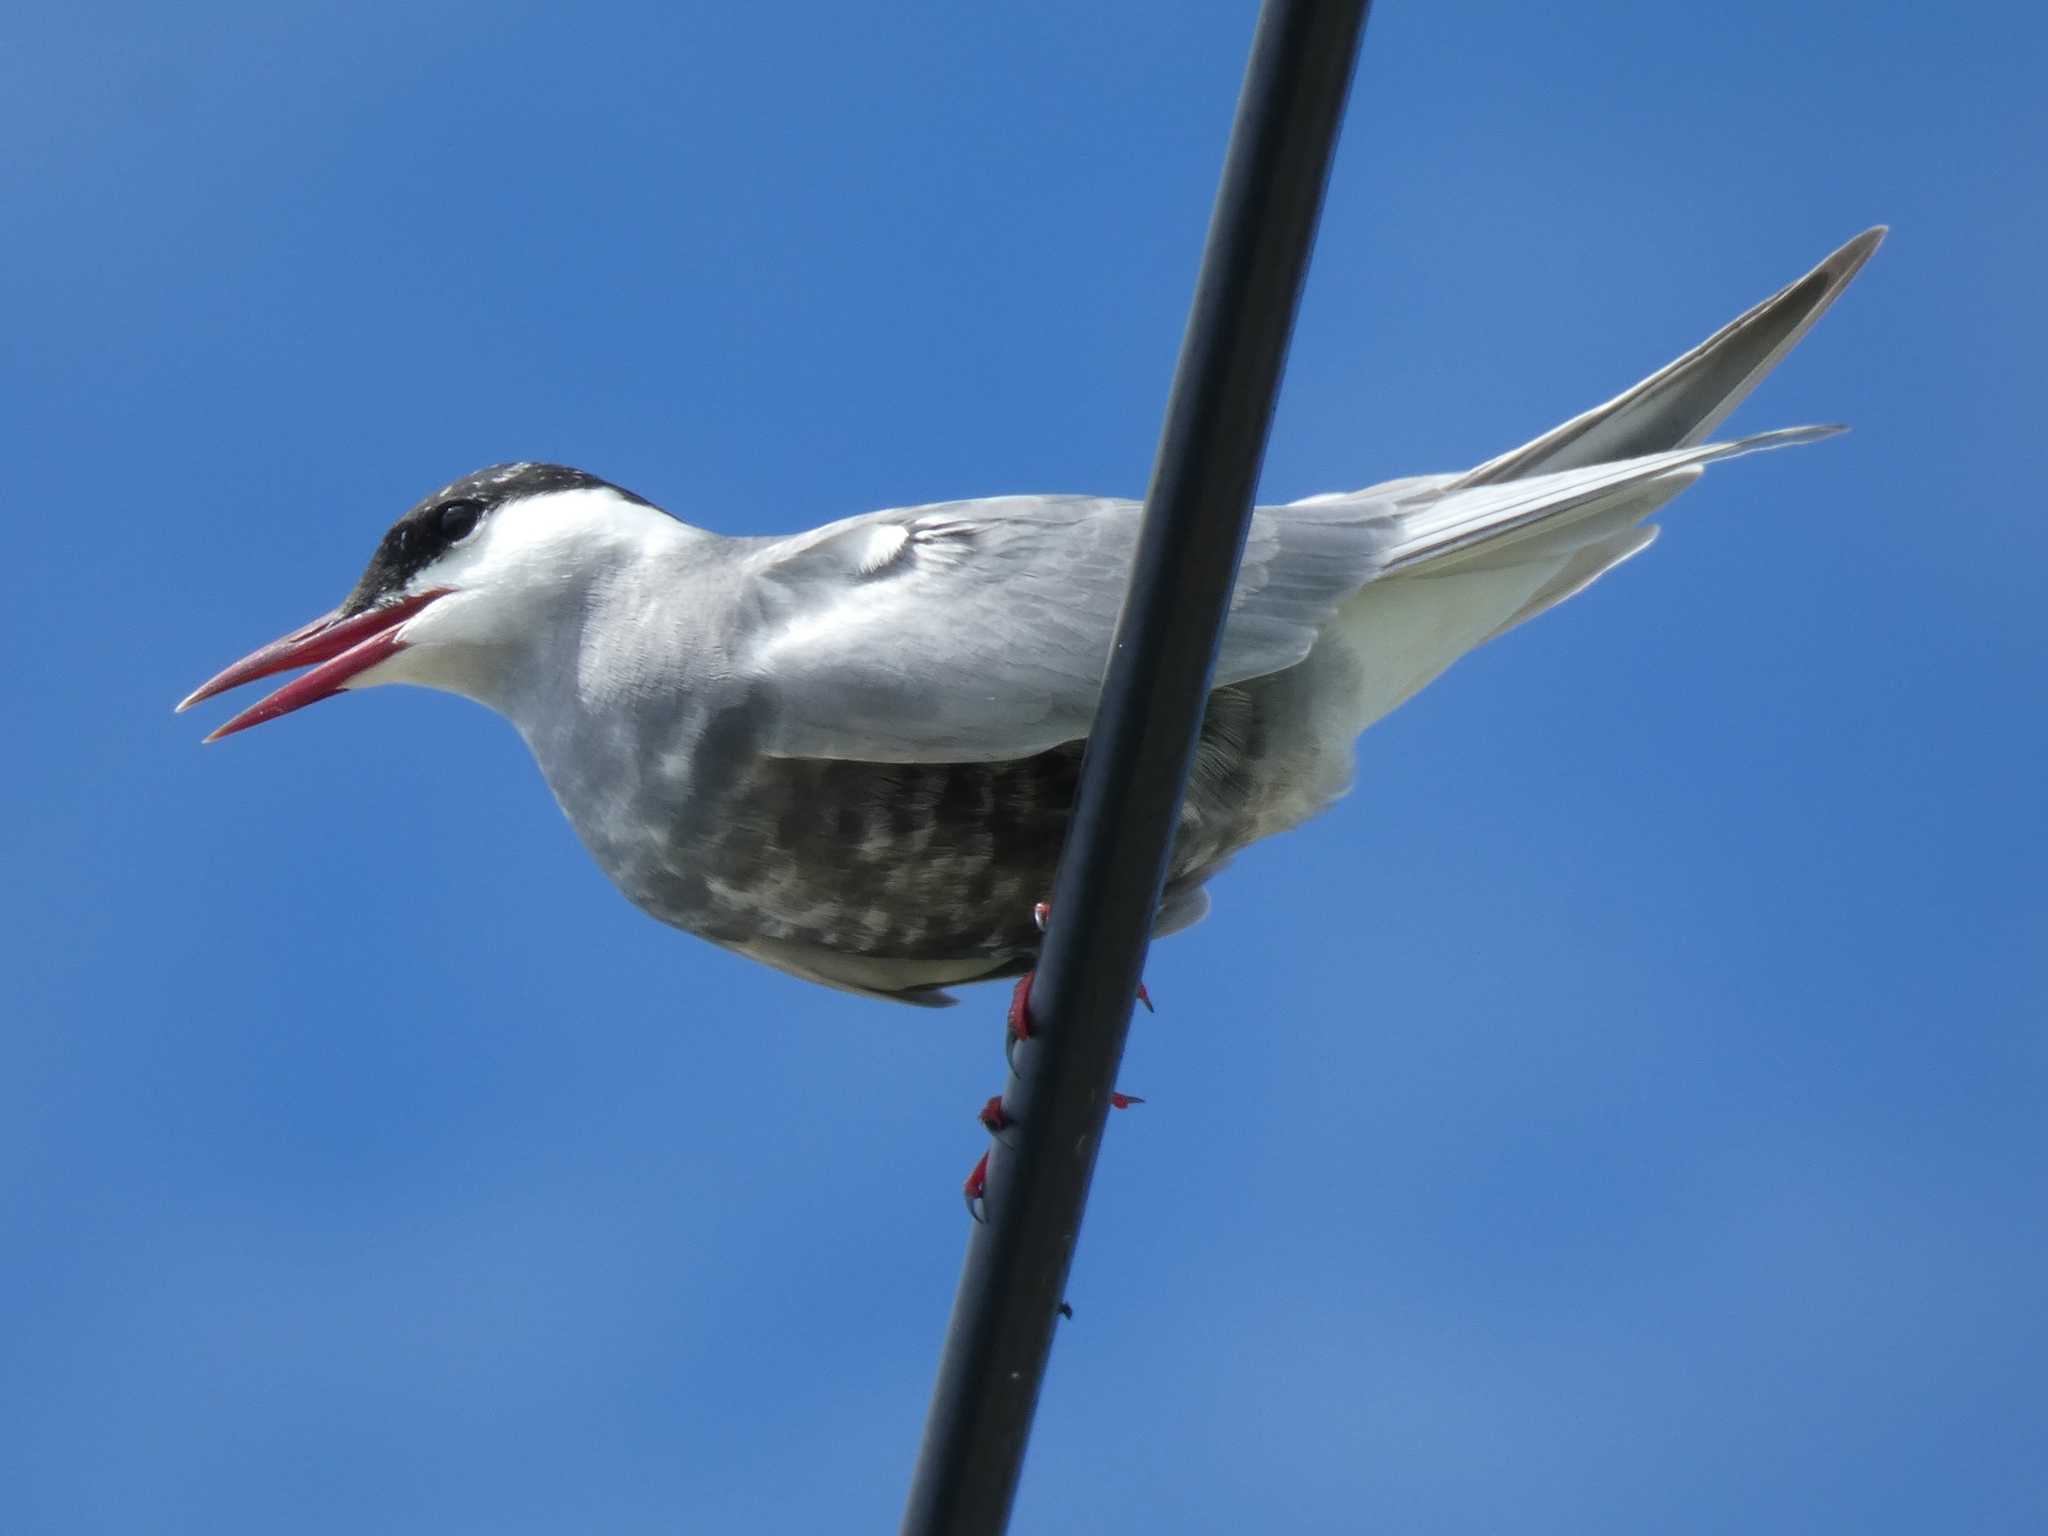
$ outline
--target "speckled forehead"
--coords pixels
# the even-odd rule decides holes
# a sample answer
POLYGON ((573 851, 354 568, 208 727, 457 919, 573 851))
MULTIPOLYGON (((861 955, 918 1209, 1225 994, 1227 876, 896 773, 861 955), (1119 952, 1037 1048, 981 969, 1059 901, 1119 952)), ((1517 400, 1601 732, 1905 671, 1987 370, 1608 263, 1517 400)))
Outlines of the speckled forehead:
POLYGON ((453 499, 475 500, 488 511, 512 501, 558 491, 605 488, 628 501, 651 506, 642 498, 583 470, 559 464, 521 461, 492 465, 450 483, 417 504, 414 513, 453 499))
POLYGON ((445 553, 450 543, 441 526, 441 509, 452 501, 476 501, 486 517, 509 503, 562 491, 604 489, 624 500, 648 507, 653 504, 588 472, 557 464, 518 461, 489 466, 453 482, 416 504, 386 532, 358 583, 340 609, 344 615, 358 613, 398 596, 414 576, 445 553))

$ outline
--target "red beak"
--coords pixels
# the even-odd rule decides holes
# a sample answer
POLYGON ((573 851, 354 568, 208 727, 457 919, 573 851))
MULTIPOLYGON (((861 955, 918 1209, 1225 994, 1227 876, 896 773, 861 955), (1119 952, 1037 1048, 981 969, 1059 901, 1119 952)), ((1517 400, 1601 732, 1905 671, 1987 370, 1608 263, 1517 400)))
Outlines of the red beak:
POLYGON ((226 722, 203 739, 208 743, 291 712, 341 691, 352 677, 405 648, 396 632, 406 620, 452 589, 436 588, 347 618, 332 612, 257 650, 204 683, 177 706, 177 712, 249 682, 302 666, 312 666, 311 670, 226 722))

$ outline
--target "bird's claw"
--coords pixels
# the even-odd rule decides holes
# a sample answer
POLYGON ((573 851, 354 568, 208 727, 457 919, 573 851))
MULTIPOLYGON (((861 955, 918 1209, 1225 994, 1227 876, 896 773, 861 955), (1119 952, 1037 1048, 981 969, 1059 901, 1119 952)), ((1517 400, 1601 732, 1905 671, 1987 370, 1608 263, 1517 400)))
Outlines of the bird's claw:
POLYGON ((963 1184, 963 1195, 968 1213, 974 1221, 985 1224, 987 1220, 985 1196, 989 1158, 988 1152, 984 1152, 963 1184))
POLYGON ((1015 1123, 1008 1115, 1003 1103, 1002 1095, 998 1094, 990 1097, 976 1117, 993 1138, 1008 1147, 1013 1144, 1009 1132, 1014 1129, 1015 1123))
POLYGON ((1018 981, 1012 995, 1007 1014, 1005 1046, 1006 1064, 1015 1072, 1014 1054, 1017 1044, 1032 1037, 1032 1030, 1029 1015, 1029 1000, 1035 972, 1027 971, 1018 981))
MULTIPOLYGON (((1015 1072, 1015 1049, 1019 1043, 1033 1038, 1034 1031, 1030 1015, 1030 1001, 1035 971, 1026 971, 1017 981, 1007 1010, 1005 1052, 1007 1065, 1015 1072)), ((962 1187, 968 1212, 977 1222, 987 1222, 985 1201, 989 1156, 984 1152, 962 1187)), ((1015 1127, 999 1094, 993 1096, 981 1107, 977 1117, 993 1138, 1010 1146, 1009 1132, 1015 1127)), ((1121 1110, 1146 1102, 1141 1096, 1112 1091, 1109 1097, 1110 1108, 1121 1110)), ((1048 926, 1051 904, 1042 900, 1032 906, 1033 923, 1042 934, 1048 926)), ((1139 983, 1135 997, 1149 1012, 1156 1011, 1143 981, 1139 983)))
MULTIPOLYGON (((1028 971, 1019 980, 1013 994, 1008 1013, 1008 1021, 1011 1044, 1005 1054, 1013 1052, 1015 1042, 1031 1038, 1032 1030, 1029 1015, 1029 999, 1035 971, 1028 971)), ((1040 901, 1032 908, 1032 917, 1035 925, 1042 934, 1047 930, 1051 909, 1050 902, 1040 901)), ((1142 978, 1136 987, 1136 1001, 1150 1013, 1157 1012, 1142 978)))
POLYGON ((1036 971, 1027 971, 1017 982, 1007 1011, 1006 1022, 1009 1035, 1019 1041, 1031 1038, 1033 1031, 1029 1013, 1029 1003, 1036 971))
MULTIPOLYGON (((990 1155, 985 1151, 974 1166, 963 1185, 963 1197, 969 1214, 975 1221, 986 1224, 987 1218, 985 1201, 990 1155)), ((993 1138, 1007 1146, 1012 1144, 1008 1134, 1018 1123, 1009 1116, 1001 1094, 991 1096, 977 1113, 977 1118, 993 1138)), ((1122 1110, 1147 1102, 1142 1096, 1112 1090, 1109 1099, 1111 1109, 1122 1110)))

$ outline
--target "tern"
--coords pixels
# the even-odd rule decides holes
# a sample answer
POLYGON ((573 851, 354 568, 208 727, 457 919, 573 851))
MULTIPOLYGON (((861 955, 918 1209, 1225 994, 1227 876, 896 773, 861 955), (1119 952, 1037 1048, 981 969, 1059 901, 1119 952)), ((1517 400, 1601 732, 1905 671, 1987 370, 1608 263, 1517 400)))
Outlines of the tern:
MULTIPOLYGON (((593 473, 522 461, 480 470, 425 498, 386 531, 355 589, 332 611, 228 667, 183 700, 181 710, 260 677, 312 668, 212 732, 209 742, 349 689, 404 682, 460 694, 496 710, 520 732, 581 842, 629 900, 662 921, 814 983, 927 1006, 952 1002, 946 986, 1027 974, 1043 938, 1036 910, 1051 887, 1143 509, 1137 502, 1081 495, 1011 496, 882 510, 788 537, 729 537, 691 526, 593 473)), ((1350 787, 1356 737, 1469 651, 1583 590, 1657 537, 1645 521, 1717 461, 1827 437, 1840 427, 1802 427, 1714 442, 1709 436, 1835 300, 1884 238, 1881 226, 1851 240, 1810 272, 1625 393, 1470 471, 1413 477, 1256 510, 1235 589, 1154 930, 1184 929, 1207 910, 1206 882, 1240 850, 1319 814, 1350 787)))

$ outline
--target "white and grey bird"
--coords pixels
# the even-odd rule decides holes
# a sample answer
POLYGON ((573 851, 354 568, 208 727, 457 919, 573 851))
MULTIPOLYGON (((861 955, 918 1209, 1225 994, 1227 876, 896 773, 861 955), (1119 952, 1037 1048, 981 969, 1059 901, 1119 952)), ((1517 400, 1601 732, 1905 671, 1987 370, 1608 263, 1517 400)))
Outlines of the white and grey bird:
MULTIPOLYGON (((1033 963, 1041 937, 1032 909, 1050 890, 1141 514, 1136 502, 1084 496, 1015 496, 878 511, 790 537, 728 537, 693 527, 594 475, 555 465, 516 462, 479 471, 424 499, 387 531, 355 589, 335 610, 222 671, 178 707, 298 665, 312 669, 221 727, 209 741, 347 689, 404 681, 468 696, 505 716, 522 735, 581 840, 616 886, 653 917, 795 975, 851 991, 928 1005, 949 1002, 944 986, 1019 974, 1033 963)), ((1881 242, 1881 227, 1856 237, 1806 275, 1626 393, 1467 473, 1418 476, 1257 510, 1242 563, 1156 927, 1172 932, 1203 915, 1205 882, 1243 847, 1314 817, 1348 789, 1356 737, 1470 650, 1573 595, 1653 542, 1645 520, 1720 459, 1822 438, 1839 428, 1805 427, 1712 443, 1708 436, 1830 305, 1881 242)))

